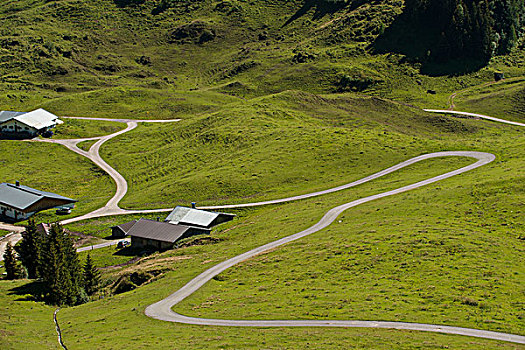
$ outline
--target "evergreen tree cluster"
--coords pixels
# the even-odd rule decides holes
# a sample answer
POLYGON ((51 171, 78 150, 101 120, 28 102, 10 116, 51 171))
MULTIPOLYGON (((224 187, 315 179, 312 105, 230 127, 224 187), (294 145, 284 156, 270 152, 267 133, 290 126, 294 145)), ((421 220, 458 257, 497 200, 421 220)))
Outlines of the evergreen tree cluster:
POLYGON ((24 278, 23 267, 18 263, 15 251, 10 243, 8 241, 3 257, 4 266, 6 271, 6 279, 11 280, 20 278, 24 278))
MULTIPOLYGON (((97 292, 100 281, 100 275, 90 256, 87 257, 86 264, 82 267, 70 236, 59 224, 52 224, 48 235, 38 232, 34 221, 30 219, 20 242, 16 247, 19 258, 29 278, 39 278, 43 283, 43 296, 46 302, 56 305, 74 305, 88 301, 88 296, 97 292)), ((8 280, 23 277, 23 271, 18 264, 12 247, 8 245, 4 257, 8 280)))
POLYGON ((417 27, 437 34, 434 48, 427 53, 428 58, 437 61, 445 61, 456 58, 467 57, 488 61, 493 55, 508 53, 516 44, 525 21, 525 0, 406 0, 406 12, 413 23, 417 23, 417 27))

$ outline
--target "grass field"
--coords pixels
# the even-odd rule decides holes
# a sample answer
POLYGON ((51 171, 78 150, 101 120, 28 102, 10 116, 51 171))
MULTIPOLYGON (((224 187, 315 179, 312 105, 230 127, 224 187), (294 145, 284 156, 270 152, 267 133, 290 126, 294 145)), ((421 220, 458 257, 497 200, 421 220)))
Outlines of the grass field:
MULTIPOLYGON (((334 348, 342 344, 351 349, 388 349, 400 345, 404 349, 437 348, 441 347, 483 349, 516 349, 516 346, 496 342, 435 334, 426 334, 415 332, 382 330, 350 329, 228 329, 214 327, 176 326, 145 318, 140 311, 143 305, 153 299, 151 294, 141 301, 132 300, 126 295, 115 299, 98 301, 92 304, 93 311, 82 317, 92 325, 88 333, 80 334, 78 338, 67 337, 73 327, 78 328, 63 315, 65 308, 58 313, 58 319, 64 332, 64 340, 68 348, 112 349, 133 347, 134 349, 184 347, 195 349, 278 349, 282 348, 297 349, 334 348), (139 337, 132 326, 140 323, 148 332, 148 337, 139 337), (115 302, 119 302, 119 310, 111 307, 115 302), (96 313, 96 318, 91 317, 96 313)), ((0 344, 3 349, 25 349, 29 346, 50 349, 59 349, 53 322, 54 307, 28 301, 14 301, 23 298, 25 281, 0 282, 1 309, 0 320, 5 329, 0 334, 0 344)))
POLYGON ((115 186, 109 176, 88 160, 70 151, 61 145, 32 142, 9 141, 3 140, 0 143, 0 166, 2 170, 2 181, 14 183, 17 179, 23 184, 34 188, 55 193, 78 200, 76 207, 69 216, 56 216, 54 210, 43 211, 37 214, 36 221, 52 222, 91 211, 98 208, 111 198, 115 190, 115 186))
MULTIPOLYGON (((400 120, 386 119, 388 127, 379 126, 385 115, 359 117, 359 107, 354 117, 344 118, 336 112, 323 110, 324 120, 315 120, 316 110, 303 108, 304 113, 290 112, 237 127, 241 130, 263 130, 267 128, 287 141, 293 150, 301 149, 300 137, 286 136, 287 118, 294 116, 302 136, 317 132, 320 142, 330 141, 331 130, 353 139, 341 153, 354 152, 351 163, 344 166, 330 162, 332 157, 320 159, 319 173, 311 166, 314 179, 323 173, 339 175, 337 182, 320 181, 310 184, 300 177, 286 194, 296 194, 344 183, 375 172, 412 156, 430 151, 463 149, 495 152, 498 158, 496 162, 475 171, 417 191, 381 200, 350 211, 328 229, 227 271, 176 308, 179 312, 200 316, 244 318, 357 318, 427 322, 523 333, 522 319, 523 243, 518 237, 523 230, 523 141, 521 129, 482 121, 460 120, 399 112, 400 120), (404 124, 405 118, 412 118, 413 129, 404 124), (448 127, 460 132, 447 132, 448 127)), ((148 304, 166 296, 207 267, 254 247, 306 228, 320 218, 327 209, 359 197, 394 188, 468 164, 471 160, 451 158, 427 161, 358 188, 301 202, 265 208, 233 211, 239 216, 233 221, 218 228, 212 236, 221 239, 217 243, 187 247, 146 258, 135 265, 103 272, 108 283, 134 271, 161 271, 155 282, 132 291, 82 306, 61 310, 65 341, 76 348, 89 347, 87 339, 103 348, 120 348, 131 343, 136 348, 148 346, 210 348, 256 348, 263 340, 268 348, 278 348, 277 335, 291 348, 301 349, 313 344, 336 348, 337 341, 349 341, 357 347, 375 349, 389 344, 399 348, 412 348, 448 345, 474 349, 495 347, 495 342, 466 338, 403 332, 360 330, 251 330, 202 328, 167 324, 147 319, 142 312, 148 304), (153 342, 135 334, 145 327, 157 336, 153 342), (315 334, 315 342, 311 344, 308 334, 315 334), (206 336, 206 345, 199 341, 206 336), (292 344, 292 339, 304 339, 292 344)), ((116 145, 138 144, 142 152, 161 147, 152 142, 158 125, 146 125, 106 146, 110 157, 116 145)), ((110 234, 109 227, 139 216, 98 219, 72 225, 67 228, 103 237, 110 234)), ((234 139, 234 147, 253 144, 252 140, 236 140, 231 137, 235 132, 232 120, 214 125, 211 117, 204 118, 209 134, 221 140, 234 139)), ((202 118, 196 118, 165 132, 174 136, 166 141, 167 145, 178 142, 181 134, 202 128, 202 118)), ((125 262, 129 257, 115 255, 112 247, 92 254, 100 265, 113 265, 125 262)), ((210 176, 204 186, 232 176, 233 168, 222 174, 223 169, 210 167, 210 176)), ((150 187, 139 204, 145 206, 158 194, 150 187)), ((291 154, 280 163, 290 172, 297 156, 291 154)), ((212 159, 219 162, 232 156, 226 152, 217 152, 212 159)), ((225 141, 213 141, 217 149, 232 149, 225 141)), ((8 325, 9 338, 19 333, 16 327, 8 325)), ((265 172, 270 163, 259 163, 260 173, 265 172)), ((263 198, 283 197, 277 190, 263 198)), ((255 192, 251 182, 244 182, 246 190, 255 192)), ((386 116, 393 114, 392 106, 387 104, 386 116)), ((333 155, 333 144, 327 143, 328 154, 333 155)), ((166 181, 174 177, 166 172, 166 181)), ((278 96, 275 106, 282 104, 278 96)), ((189 140, 206 139, 193 136, 189 140)), ((306 144, 316 139, 312 135, 306 144)))
MULTIPOLYGON (((217 317, 252 318, 344 318, 387 319, 434 322, 437 316, 440 323, 519 332, 524 332, 518 314, 512 312, 521 301, 520 283, 523 272, 522 263, 523 247, 518 248, 517 232, 521 229, 520 212, 516 211, 505 226, 501 225, 501 212, 515 206, 522 196, 518 192, 505 203, 485 202, 487 195, 484 185, 491 184, 490 174, 501 175, 505 173, 496 165, 487 170, 480 170, 416 192, 382 200, 349 212, 327 230, 249 262, 222 275, 176 309, 185 314, 217 317), (473 224, 466 224, 460 217, 470 211, 468 215, 473 224), (480 211, 487 206, 495 205, 495 213, 480 211), (514 268, 502 270, 498 265, 507 266, 515 261, 514 268), (493 248, 488 255, 481 242, 493 248), (485 226, 480 228, 478 215, 482 215, 485 226), (452 193, 459 198, 451 201, 452 193), (426 216, 419 213, 426 208, 426 216), (474 185, 465 185, 473 179, 474 185)), ((214 245, 183 248, 152 258, 153 270, 166 259, 171 259, 170 272, 152 284, 113 298, 111 303, 119 312, 104 311, 104 303, 64 310, 63 322, 72 322, 64 333, 82 349, 83 329, 89 330, 99 345, 121 348, 102 327, 93 332, 100 322, 114 324, 125 318, 140 318, 158 334, 154 344, 158 347, 192 345, 196 347, 255 348, 259 337, 265 338, 269 348, 280 348, 266 333, 272 330, 241 330, 233 328, 203 328, 174 325, 148 320, 141 315, 145 306, 167 295, 204 269, 233 255, 300 230, 315 222, 326 209, 355 198, 405 184, 409 180, 401 173, 378 182, 339 194, 270 208, 238 211, 236 220, 220 228, 214 235, 225 240, 214 245), (212 332, 218 339, 210 338, 206 345, 182 337, 188 328, 200 332, 212 332), (87 307, 91 310, 88 323, 74 322, 77 313, 85 314, 87 307), (150 295, 154 287, 156 298, 150 295), (167 332, 178 336, 166 337, 167 332)), ((378 330, 372 341, 362 344, 353 340, 356 348, 379 348, 386 342, 405 348, 438 344, 472 349, 495 346, 494 342, 430 335, 438 343, 424 344, 406 337, 405 331, 392 338, 378 330)), ((414 180, 465 164, 463 160, 449 159, 413 167, 405 173, 417 174, 414 180)), ((356 330, 319 330, 315 338, 316 343, 336 348, 333 334, 351 336, 356 330)), ((504 178, 489 187, 498 192, 518 184, 504 178)), ((302 338, 305 330, 285 329, 286 337, 302 338)), ((152 343, 141 337, 130 338, 136 348, 152 343)), ((303 348, 310 342, 306 339, 293 344, 288 343, 287 348, 303 348)), ((135 334, 135 326, 128 323, 128 334, 135 334)), ((358 330, 357 335, 371 334, 369 330, 358 330)), ((146 260, 137 265, 136 270, 147 264, 146 260)))
POLYGON ((119 255, 117 250, 115 246, 108 247, 79 253, 79 257, 83 263, 88 253, 92 258, 95 265, 100 268, 121 264, 125 263, 134 258, 134 256, 119 255))
MULTIPOLYGON (((520 210, 510 217, 503 227, 500 216, 519 205, 523 186, 511 179, 517 174, 509 170, 520 164, 519 149, 505 146, 505 135, 500 142, 497 163, 425 189, 372 203, 348 213, 329 229, 248 263, 255 264, 255 269, 235 268, 205 288, 179 308, 185 313, 228 317, 233 313, 238 317, 262 314, 266 317, 314 317, 323 310, 321 317, 351 317, 375 318, 380 311, 383 319, 401 319, 409 321, 428 321, 442 314, 441 323, 522 332, 520 325, 507 311, 519 298, 519 284, 523 264, 519 263, 522 253, 516 246, 520 243, 516 235, 521 229, 520 210), (485 262, 488 256, 493 256, 502 266, 514 261, 515 271, 485 262), (490 194, 505 191, 511 195, 506 202, 494 201, 490 194), (482 270, 488 280, 479 285, 470 283, 482 270), (305 287, 298 305, 290 302, 290 294, 295 295, 305 287), (397 302, 398 309, 389 305, 392 295, 403 297, 404 302, 397 302), (370 289, 366 289, 362 299, 349 296, 363 294, 362 281, 370 280, 370 289), (236 295, 249 295, 239 311, 236 295), (486 256, 486 249, 480 249, 480 240, 496 251, 486 256), (468 267, 478 264, 473 277, 468 280, 468 267), (279 283, 272 277, 274 268, 280 271, 279 283), (343 238, 350 231, 357 241, 343 238), (462 220, 462 215, 468 215, 471 226, 462 220), (340 281, 331 278, 334 274, 345 278, 340 281), (417 213, 424 207, 428 216, 417 213), (316 267, 314 271, 305 270, 305 266, 316 267), (377 281, 377 274, 387 276, 377 281), (289 302, 287 307, 278 303, 289 302), (452 265, 450 257, 457 259, 452 265)), ((309 226, 328 208, 357 197, 382 191, 463 165, 472 161, 450 158, 417 165, 379 181, 348 191, 302 202, 267 208, 238 211, 238 219, 222 227, 214 234, 226 240, 213 245, 183 248, 151 258, 152 270, 165 259, 169 259, 171 271, 150 286, 88 305, 61 311, 64 333, 70 343, 81 348, 86 344, 83 333, 89 331, 92 341, 105 347, 120 348, 118 339, 107 325, 123 323, 119 319, 138 318, 137 327, 153 324, 149 329, 157 334, 155 347, 194 344, 196 348, 204 347, 182 336, 168 338, 167 333, 185 333, 189 327, 203 333, 219 332, 216 348, 255 347, 260 337, 265 338, 271 348, 276 347, 271 335, 257 335, 250 331, 232 329, 216 330, 166 324, 146 319, 141 312, 148 303, 168 294, 203 269, 230 256, 309 226), (75 322, 77 312, 83 315, 83 323, 75 322), (115 307, 114 311, 104 311, 108 302, 115 307), (407 174, 417 174, 410 181, 407 174)), ((421 346, 419 335, 414 339, 402 332, 355 330, 318 330, 315 344, 334 344, 332 334, 353 341, 364 334, 376 334, 359 347, 378 348, 385 342, 402 343, 404 348, 421 346)), ((425 336, 434 339, 430 344, 461 344, 462 348, 490 348, 496 345, 492 342, 435 335, 425 336)), ((132 321, 120 334, 139 348, 151 344, 145 338, 128 336, 135 333, 132 321)), ((303 337, 305 330, 286 330, 287 337, 303 337)), ((302 348, 308 343, 306 339, 288 347, 302 348)), ((260 330, 265 334, 275 334, 270 330, 260 330)), ((145 260, 136 267, 148 265, 145 260)))
POLYGON ((501 118, 521 122, 525 121, 525 78, 518 78, 491 85, 469 89, 459 94, 455 100, 456 109, 464 111, 474 111, 501 118))
POLYGON ((454 140, 476 133, 476 124, 425 113, 418 109, 380 99, 354 95, 319 96, 296 91, 286 92, 233 105, 219 112, 168 125, 144 124, 132 131, 109 141, 100 152, 128 181, 130 192, 122 201, 122 206, 128 208, 168 208, 197 201, 198 205, 245 202, 284 197, 289 195, 306 193, 346 183, 416 155, 458 146, 444 139, 454 140))
MULTIPOLYGON (((126 208, 169 208, 194 201, 199 205, 250 202, 306 193, 345 184, 423 153, 447 150, 475 150, 495 153, 494 163, 422 189, 372 202, 349 210, 327 229, 258 257, 224 272, 175 308, 178 312, 194 316, 244 319, 363 319, 434 323, 524 334, 525 228, 524 216, 525 144, 522 128, 424 113, 419 108, 447 108, 450 96, 457 91, 456 108, 524 122, 525 50, 521 41, 509 55, 494 58, 478 71, 439 76, 422 75, 421 63, 399 54, 374 52, 374 39, 402 13, 404 1, 392 0, 369 2, 336 11, 296 0, 171 2, 173 6, 157 13, 158 1, 84 0, 68 1, 21 0, 0 2, 0 103, 3 110, 28 110, 41 107, 62 116, 146 119, 182 118, 181 123, 145 124, 102 145, 101 156, 127 179, 130 191, 120 205, 126 208), (493 85, 494 71, 504 72, 508 80, 493 85)), ((232 210, 238 217, 214 230, 210 238, 171 251, 149 255, 132 265, 103 270, 104 298, 84 305, 62 309, 58 316, 69 349, 438 349, 525 349, 519 345, 466 337, 391 330, 199 327, 167 323, 145 318, 144 307, 171 294, 199 273, 225 259, 309 227, 336 205, 415 182, 471 163, 469 158, 432 159, 353 189, 303 201, 254 209, 232 210), (150 282, 126 293, 111 295, 113 283, 136 272, 155 275, 150 282)), ((0 149, 1 182, 20 182, 80 200, 70 217, 101 207, 115 192, 114 182, 92 163, 59 145, 1 140, 0 149)), ((31 281, 0 281, 0 349, 59 348, 52 318, 54 307, 30 301, 31 281)), ((66 119, 55 135, 58 139, 100 136, 122 129, 124 124, 66 119)), ((95 219, 69 225, 68 229, 102 238, 111 235, 110 227, 142 216, 136 215, 95 219)), ((98 266, 123 264, 134 256, 115 254, 115 247, 90 252, 98 266)), ((63 220, 50 211, 37 214, 37 221, 63 220)), ((89 141, 78 145, 86 151, 94 143, 89 141)), ((153 219, 164 214, 143 216, 153 219)))
POLYGON ((64 124, 58 125, 55 130, 55 134, 52 138, 59 139, 69 139, 88 138, 109 135, 125 128, 125 124, 116 122, 98 121, 87 120, 69 119, 64 119, 64 124))

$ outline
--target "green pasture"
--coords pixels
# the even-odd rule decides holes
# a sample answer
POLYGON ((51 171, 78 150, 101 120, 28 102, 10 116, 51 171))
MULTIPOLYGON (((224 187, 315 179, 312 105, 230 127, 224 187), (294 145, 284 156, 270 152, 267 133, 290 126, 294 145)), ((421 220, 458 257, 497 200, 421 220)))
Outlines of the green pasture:
POLYGON ((83 120, 77 119, 63 118, 64 123, 57 126, 54 131, 53 139, 73 139, 97 137, 111 134, 124 129, 126 125, 122 123, 103 121, 83 120))
MULTIPOLYGON (((454 92, 456 109, 524 122, 525 55, 521 41, 509 55, 496 57, 479 70, 438 76, 423 75, 421 62, 395 53, 380 53, 373 48, 376 38, 403 12, 404 0, 375 1, 333 12, 298 0, 170 2, 175 6, 155 14, 159 1, 92 0, 64 1, 24 0, 0 3, 0 110, 27 110, 42 108, 63 116, 136 119, 182 119, 176 123, 140 123, 138 127, 103 144, 100 155, 128 180, 129 191, 120 206, 132 209, 171 208, 196 202, 200 206, 261 201, 308 193, 349 183, 423 153, 452 150, 493 152, 498 159, 487 166, 417 190, 371 202, 346 211, 329 228, 228 269, 174 309, 179 313, 200 317, 247 319, 355 319, 421 322, 525 334, 525 257, 524 223, 525 141, 522 127, 425 113, 420 108, 448 108, 454 92), (197 36, 179 40, 175 35, 197 21, 217 36, 202 43, 197 36), (505 72, 506 80, 494 84, 494 71, 505 72)), ((428 160, 353 189, 302 201, 252 209, 228 210, 238 217, 214 229, 210 240, 143 257, 133 265, 103 270, 103 298, 84 305, 61 309, 58 317, 68 349, 525 349, 522 345, 459 336, 395 330, 312 328, 246 328, 191 326, 152 320, 143 315, 145 307, 166 297, 207 268, 250 249, 300 231, 317 222, 330 208, 362 197, 393 189, 470 164, 474 160, 453 157, 428 160), (111 285, 119 278, 140 271, 159 273, 151 282, 123 294, 111 295, 111 285)), ((70 216, 56 216, 53 209, 36 215, 37 222, 50 222, 84 214, 103 206, 116 192, 112 179, 90 161, 60 146, 48 143, 0 140, 0 182, 16 182, 80 200, 70 216)), ((55 308, 33 301, 31 294, 38 287, 33 281, 0 281, 0 349, 59 348, 52 317, 55 308)), ((89 138, 121 131, 125 123, 64 119, 54 138, 89 138)), ((98 218, 67 225, 68 230, 105 238, 111 234, 110 227, 138 218, 162 219, 166 213, 98 218)), ((99 267, 121 264, 132 258, 111 247, 90 252, 99 267)), ((93 141, 80 142, 79 148, 88 150, 93 141)))
POLYGON ((103 206, 114 194, 115 186, 110 177, 89 160, 72 152, 62 145, 36 142, 0 140, 0 166, 2 170, 2 181, 13 183, 18 180, 23 184, 37 189, 52 192, 78 200, 76 207, 69 216, 57 216, 53 209, 38 213, 34 218, 39 222, 54 222, 68 217, 81 215, 103 206))
POLYGON ((465 90, 464 92, 460 92, 455 99, 456 110, 465 111, 472 111, 508 120, 523 122, 525 121, 525 78, 519 78, 506 80, 495 84, 490 84, 465 90))

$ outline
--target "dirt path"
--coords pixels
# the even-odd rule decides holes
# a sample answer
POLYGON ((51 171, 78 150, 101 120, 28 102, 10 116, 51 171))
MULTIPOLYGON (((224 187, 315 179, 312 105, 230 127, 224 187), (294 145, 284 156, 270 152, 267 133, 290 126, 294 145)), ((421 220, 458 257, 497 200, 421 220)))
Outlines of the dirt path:
MULTIPOLYGON (((421 155, 362 179, 346 185, 309 194, 268 201, 235 205, 206 207, 211 209, 249 207, 273 204, 303 199, 335 192, 375 179, 420 161, 437 157, 446 157, 451 156, 476 158, 477 162, 468 166, 422 181, 390 191, 352 201, 329 210, 319 222, 306 230, 259 247, 223 262, 205 271, 173 294, 162 300, 147 307, 145 311, 147 316, 161 320, 180 323, 202 325, 252 327, 356 327, 402 329, 453 334, 506 341, 525 344, 525 336, 457 327, 426 324, 395 322, 347 320, 252 320, 248 321, 240 320, 229 320, 207 319, 189 317, 173 312, 171 308, 199 289, 212 278, 227 269, 245 260, 316 232, 327 227, 344 211, 355 206, 377 199, 405 192, 470 171, 493 161, 496 157, 490 153, 461 151, 455 152, 443 152, 421 155)), ((123 119, 118 121, 127 123, 127 128, 114 134, 92 139, 99 139, 87 152, 76 147, 77 143, 88 139, 70 140, 48 140, 47 142, 60 143, 77 153, 90 159, 108 173, 117 182, 117 192, 111 200, 103 207, 80 217, 64 220, 62 224, 103 216, 137 213, 149 213, 172 210, 168 209, 130 211, 121 209, 118 204, 127 191, 127 184, 124 178, 101 158, 99 154, 99 148, 104 142, 133 129, 137 126, 137 122, 156 122, 123 119)), ((462 114, 514 125, 525 126, 525 124, 507 121, 478 114, 437 110, 426 110, 430 112, 462 114)), ((99 246, 110 246, 112 241, 99 246)), ((86 250, 93 249, 95 246, 82 248, 86 250)), ((83 119, 97 120, 97 118, 78 118, 83 119)))
POLYGON ((253 257, 272 250, 278 247, 317 232, 329 226, 345 210, 370 201, 398 194, 418 188, 470 171, 494 161, 495 156, 489 153, 477 152, 440 152, 420 156, 412 159, 353 183, 342 187, 348 187, 375 179, 414 163, 428 159, 447 156, 470 157, 477 159, 476 163, 464 167, 438 176, 390 191, 352 201, 329 210, 318 223, 303 231, 267 244, 242 254, 218 264, 200 274, 176 292, 164 299, 147 307, 145 313, 148 317, 170 322, 198 325, 217 326, 252 327, 349 327, 372 328, 401 329, 452 334, 505 341, 525 344, 525 336, 467 328, 428 324, 396 322, 349 320, 234 320, 198 318, 185 316, 174 312, 172 308, 186 298, 193 294, 214 277, 227 269, 253 257))

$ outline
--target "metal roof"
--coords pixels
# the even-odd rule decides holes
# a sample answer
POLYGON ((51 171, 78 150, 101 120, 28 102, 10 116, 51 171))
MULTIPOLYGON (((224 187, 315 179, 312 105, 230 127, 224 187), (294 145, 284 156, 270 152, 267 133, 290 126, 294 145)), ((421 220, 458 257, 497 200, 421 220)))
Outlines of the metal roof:
POLYGON ((214 212, 210 212, 202 210, 184 207, 177 206, 168 216, 165 221, 167 221, 171 224, 183 224, 201 226, 207 227, 221 214, 214 212))
POLYGON ((132 221, 115 226, 111 227, 113 228, 116 227, 121 229, 124 233, 127 233, 131 227, 138 221, 136 220, 132 220, 132 221))
POLYGON ((141 218, 141 219, 136 222, 127 233, 129 236, 142 238, 171 243, 174 243, 184 235, 191 227, 180 225, 172 224, 165 222, 160 222, 141 218))
POLYGON ((12 119, 18 116, 25 114, 25 112, 4 111, 0 111, 0 123, 2 123, 12 119))
POLYGON ((59 199, 71 202, 76 202, 76 200, 59 195, 54 193, 37 190, 23 185, 16 186, 18 185, 7 183, 0 183, 0 202, 16 209, 23 210, 27 208, 38 201, 43 198, 59 199))
POLYGON ((34 111, 22 114, 12 118, 24 124, 34 128, 38 130, 49 127, 55 126, 59 122, 57 116, 43 109, 39 109, 34 111))

